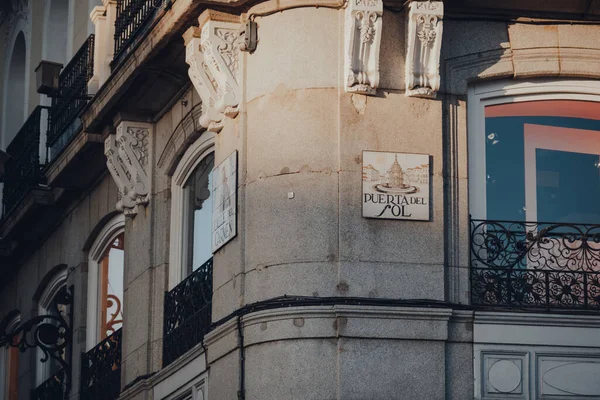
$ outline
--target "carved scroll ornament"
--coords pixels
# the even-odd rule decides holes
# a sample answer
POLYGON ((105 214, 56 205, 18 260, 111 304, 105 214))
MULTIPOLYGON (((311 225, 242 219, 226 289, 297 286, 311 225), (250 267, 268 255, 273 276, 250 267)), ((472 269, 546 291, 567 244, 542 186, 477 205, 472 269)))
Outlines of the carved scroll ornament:
MULTIPOLYGON (((221 131, 226 118, 235 118, 239 112, 240 94, 240 46, 239 31, 241 24, 237 22, 225 21, 219 19, 208 19, 201 28, 191 28, 184 36, 186 40, 186 61, 189 66, 189 76, 203 102, 203 112, 199 123, 208 130, 217 133, 221 131)), ((212 14, 208 13, 209 18, 212 14)))
POLYGON ((345 65, 346 77, 346 92, 374 95, 379 84, 379 58, 381 38, 383 7, 383 0, 349 0, 346 10, 346 31, 345 35, 346 51, 345 65))
POLYGON ((142 124, 144 126, 132 126, 124 122, 118 126, 116 135, 110 135, 105 141, 105 154, 107 158, 107 166, 119 190, 119 197, 116 208, 129 216, 137 215, 139 205, 147 205, 149 201, 149 182, 147 170, 149 163, 149 127, 142 124))
POLYGON ((409 4, 408 20, 407 25, 408 29, 407 42, 406 69, 406 95, 418 97, 435 98, 440 86, 440 78, 439 69, 443 22, 443 3, 439 1, 432 1, 414 1, 409 4))

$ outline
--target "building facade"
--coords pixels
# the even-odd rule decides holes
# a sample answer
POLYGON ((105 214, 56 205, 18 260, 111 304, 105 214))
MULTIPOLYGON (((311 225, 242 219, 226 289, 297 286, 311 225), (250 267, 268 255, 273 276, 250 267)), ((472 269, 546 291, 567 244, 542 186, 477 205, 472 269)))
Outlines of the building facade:
POLYGON ((340 0, 10 0, 0 4, 0 130, 3 211, 0 223, 0 397, 8 399, 357 399, 600 399, 600 179, 600 1, 340 0))

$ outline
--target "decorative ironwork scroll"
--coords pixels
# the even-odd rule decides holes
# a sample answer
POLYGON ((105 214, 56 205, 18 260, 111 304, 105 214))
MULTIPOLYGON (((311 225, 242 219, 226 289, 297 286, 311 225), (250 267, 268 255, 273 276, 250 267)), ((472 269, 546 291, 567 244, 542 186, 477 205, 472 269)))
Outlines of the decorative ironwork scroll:
POLYGON ((115 326, 123 323, 121 308, 122 308, 120 299, 116 295, 108 294, 107 297, 107 310, 114 308, 114 312, 110 312, 110 318, 106 325, 106 331, 111 334, 116 332, 115 326))
POLYGON ((185 353, 200 342, 209 329, 211 322, 212 292, 213 258, 211 258, 187 278, 169 292, 165 292, 164 313, 163 368, 185 353))
POLYGON ((62 374, 59 378, 60 372, 42 384, 57 394, 60 386, 61 397, 67 400, 71 385, 71 367, 67 357, 67 351, 72 341, 72 314, 71 310, 73 303, 73 287, 62 287, 54 298, 50 308, 50 314, 36 316, 27 321, 20 324, 9 332, 6 332, 6 327, 12 316, 11 312, 0 324, 0 346, 8 346, 18 347, 21 352, 34 348, 39 348, 42 353, 41 362, 56 361, 61 367, 62 374))
POLYGON ((86 353, 82 354, 81 387, 81 398, 89 400, 110 400, 118 398, 121 386, 121 377, 122 343, 122 330, 119 329, 86 353))
POLYGON ((472 220, 470 237, 471 247, 471 296, 473 304, 490 306, 586 309, 600 309, 600 225, 559 223, 544 223, 505 221, 472 220))

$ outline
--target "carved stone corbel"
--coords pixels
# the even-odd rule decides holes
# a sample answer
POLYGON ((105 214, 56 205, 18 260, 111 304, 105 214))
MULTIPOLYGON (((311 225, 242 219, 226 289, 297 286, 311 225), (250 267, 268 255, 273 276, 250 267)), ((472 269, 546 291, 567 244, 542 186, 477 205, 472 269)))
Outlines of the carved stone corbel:
POLYGON ((147 168, 149 168, 149 138, 151 128, 149 124, 139 123, 121 122, 117 128, 116 135, 111 134, 105 141, 105 154, 107 158, 107 166, 119 190, 119 197, 116 208, 129 216, 135 216, 140 205, 145 206, 149 203, 149 182, 147 168))
POLYGON ((346 91, 352 93, 360 93, 370 95, 374 95, 379 84, 379 58, 381 38, 383 7, 383 0, 349 0, 346 10, 345 44, 346 52, 345 62, 346 80, 346 91))
POLYGON ((208 130, 217 133, 223 128, 224 121, 228 118, 235 118, 239 112, 240 94, 240 39, 239 32, 241 25, 238 16, 207 10, 199 16, 200 28, 190 28, 184 35, 186 46, 186 61, 190 67, 188 73, 193 84, 202 99, 203 107, 203 112, 199 123, 208 130))
POLYGON ((409 5, 407 28, 406 79, 406 95, 418 97, 435 98, 440 86, 440 77, 439 70, 443 25, 443 1, 429 1, 412 1, 409 5))

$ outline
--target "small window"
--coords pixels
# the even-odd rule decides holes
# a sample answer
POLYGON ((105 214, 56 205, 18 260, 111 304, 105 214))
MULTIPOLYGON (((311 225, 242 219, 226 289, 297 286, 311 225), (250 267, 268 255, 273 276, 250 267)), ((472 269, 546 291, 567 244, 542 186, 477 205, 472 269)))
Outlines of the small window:
POLYGON ((214 167, 214 153, 212 153, 200 161, 188 178, 183 188, 184 198, 187 203, 184 216, 187 220, 187 237, 185 238, 186 250, 186 262, 183 273, 185 277, 197 269, 208 260, 212 257, 211 242, 211 235, 213 200, 211 195, 212 171, 214 167))
POLYGON ((123 291, 124 257, 124 233, 120 233, 111 242, 106 249, 99 263, 100 283, 100 339, 102 340, 122 327, 123 317, 122 307, 123 291))
POLYGON ((215 164, 214 143, 214 135, 204 134, 188 148, 180 160, 172 176, 171 195, 171 214, 169 264, 169 290, 173 288, 212 259, 212 231, 214 200, 212 190, 213 172, 215 164))
POLYGON ((90 256, 88 266, 88 284, 87 331, 86 350, 90 350, 100 342, 116 332, 122 327, 124 317, 123 312, 125 243, 126 238, 124 233, 125 219, 124 214, 118 214, 105 224, 97 236, 90 249, 90 256))

